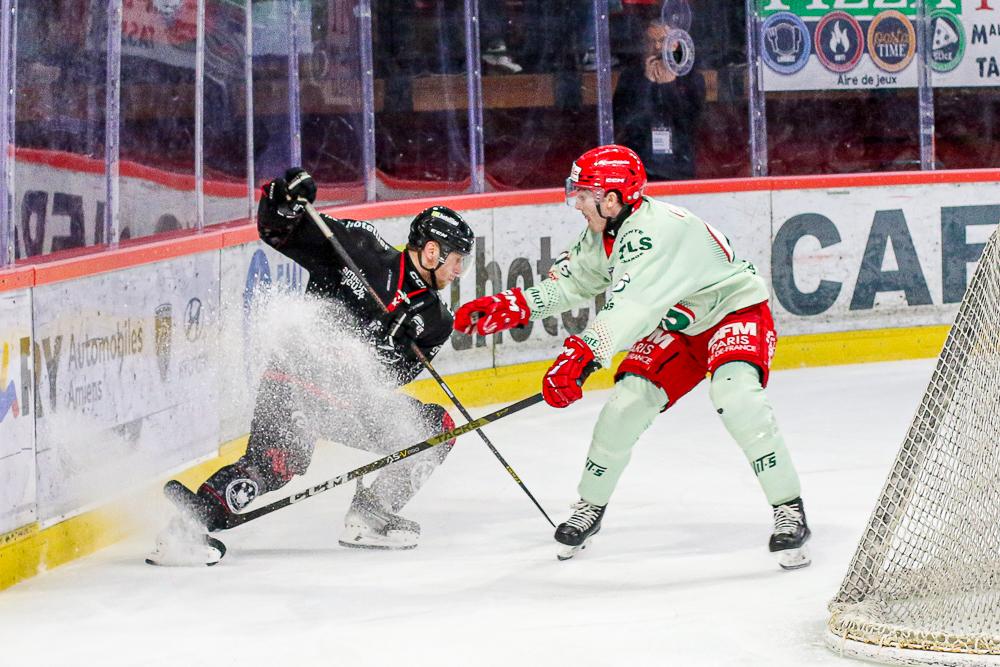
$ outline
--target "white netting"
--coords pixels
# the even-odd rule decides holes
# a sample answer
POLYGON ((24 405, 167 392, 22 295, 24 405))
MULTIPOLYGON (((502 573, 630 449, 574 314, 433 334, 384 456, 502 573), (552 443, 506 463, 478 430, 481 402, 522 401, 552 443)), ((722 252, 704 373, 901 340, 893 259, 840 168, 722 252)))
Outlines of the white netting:
POLYGON ((897 664, 968 664, 965 660, 994 656, 1000 665, 1000 422, 1000 257, 997 232, 993 234, 985 249, 918 410, 836 598, 830 603, 829 644, 850 653, 897 664))

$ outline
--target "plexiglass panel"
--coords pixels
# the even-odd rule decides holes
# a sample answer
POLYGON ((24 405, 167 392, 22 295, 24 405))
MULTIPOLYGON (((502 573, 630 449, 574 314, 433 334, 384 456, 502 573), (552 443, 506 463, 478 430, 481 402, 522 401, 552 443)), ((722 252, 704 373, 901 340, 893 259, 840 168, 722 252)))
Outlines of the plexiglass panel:
POLYGON ((970 88, 935 88, 935 145, 936 167, 940 169, 961 169, 995 167, 1000 166, 1000 90, 992 87, 970 88))
POLYGON ((302 147, 303 165, 314 177, 319 185, 318 200, 323 203, 357 202, 364 199, 363 114, 361 55, 361 35, 356 0, 311 0, 309 41, 300 58, 299 74, 302 109, 302 147))
POLYGON ((1000 91, 1000 60, 995 49, 998 39, 997 22, 1000 18, 1000 8, 994 3, 942 3, 933 4, 929 16, 929 62, 931 82, 934 87, 935 149, 937 167, 945 169, 995 167, 1000 165, 1000 91))
MULTIPOLYGON (((291 0, 253 0, 253 97, 254 129, 253 145, 256 180, 258 184, 279 176, 292 164, 292 130, 289 111, 289 54, 293 52, 289 16, 291 0)), ((309 35, 309 20, 311 8, 308 2, 299 2, 298 19, 299 35, 309 35)), ((298 45, 299 52, 310 43, 303 38, 298 45)))
POLYGON ((204 171, 205 225, 246 217, 248 210, 246 119, 246 73, 245 60, 246 46, 245 3, 249 0, 206 0, 204 87, 204 171))
POLYGON ((617 69, 614 108, 616 141, 636 150, 645 163, 650 181, 749 176, 746 76, 745 4, 728 0, 665 0, 661 2, 626 3, 611 19, 612 43, 617 69))
POLYGON ((104 243, 105 172, 104 156, 106 0, 91 0, 77 3, 21 2, 17 11, 16 80, 15 246, 16 258, 26 258, 56 251, 104 243))
POLYGON ((121 107, 120 142, 121 174, 120 239, 124 240, 195 227, 197 214, 194 183, 195 141, 195 53, 197 22, 197 0, 150 2, 144 0, 124 0, 121 51, 121 107))
POLYGON ((500 0, 480 0, 483 109, 486 176, 488 187, 500 190, 561 186, 568 174, 573 159, 598 143, 597 114, 597 74, 595 26, 592 0, 555 1, 527 0, 517 3, 500 0))
POLYGON ((420 2, 399 2, 395 0, 373 1, 376 131, 376 162, 379 174, 378 197, 385 199, 460 193, 468 191, 470 180, 467 104, 468 98, 464 40, 464 8, 461 0, 432 0, 420 2))
POLYGON ((832 3, 766 0, 760 2, 759 38, 768 128, 769 175, 837 173, 920 169, 917 91, 917 34, 914 24, 916 13, 912 2, 901 10, 878 8, 875 3, 851 3, 849 7, 833 10, 832 3))

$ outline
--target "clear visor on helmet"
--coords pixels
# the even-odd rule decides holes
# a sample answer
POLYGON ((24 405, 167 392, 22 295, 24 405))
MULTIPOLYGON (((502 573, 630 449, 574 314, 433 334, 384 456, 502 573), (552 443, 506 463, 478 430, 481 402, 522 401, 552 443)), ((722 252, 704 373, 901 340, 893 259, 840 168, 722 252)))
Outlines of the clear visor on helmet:
POLYGON ((457 278, 465 278, 470 272, 474 263, 475 240, 470 243, 470 251, 467 253, 452 249, 445 255, 441 256, 439 270, 442 268, 451 269, 457 269, 457 278))
POLYGON ((567 178, 565 186, 566 204, 571 207, 576 208, 578 201, 590 199, 597 203, 604 197, 604 190, 600 188, 584 186, 575 181, 570 178, 567 178))

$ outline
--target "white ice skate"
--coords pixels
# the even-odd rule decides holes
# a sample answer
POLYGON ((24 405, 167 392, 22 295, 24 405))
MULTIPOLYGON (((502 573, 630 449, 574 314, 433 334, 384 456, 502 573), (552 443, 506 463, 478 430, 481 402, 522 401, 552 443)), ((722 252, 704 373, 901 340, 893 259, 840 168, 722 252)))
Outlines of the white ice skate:
POLYGON ((557 527, 555 538, 561 545, 557 552, 557 559, 561 561, 571 559, 580 551, 586 548, 590 541, 599 531, 606 506, 593 505, 581 499, 570 507, 575 511, 568 520, 557 527))
POLYGON ((773 507, 774 515, 774 530, 769 543, 769 549, 776 557, 780 566, 784 569, 791 570, 802 568, 812 564, 806 545, 811 533, 806 522, 803 502, 800 497, 788 502, 773 507))
POLYGON ((344 547, 355 548, 393 550, 413 549, 417 546, 420 532, 419 524, 388 511, 381 504, 371 491, 359 483, 351 506, 345 517, 345 526, 338 543, 344 547))
POLYGON ((217 564, 225 554, 226 548, 222 542, 206 534, 203 527, 192 519, 178 515, 173 517, 166 527, 157 537, 154 551, 144 560, 147 564, 160 566, 177 567, 208 566, 217 564))

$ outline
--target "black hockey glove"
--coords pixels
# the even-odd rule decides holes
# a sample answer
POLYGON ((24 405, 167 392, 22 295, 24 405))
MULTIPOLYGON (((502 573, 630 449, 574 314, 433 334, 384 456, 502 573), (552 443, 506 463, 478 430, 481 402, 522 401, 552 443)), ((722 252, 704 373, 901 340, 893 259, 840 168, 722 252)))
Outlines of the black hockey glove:
POLYGON ((396 297, 402 299, 394 310, 382 316, 383 329, 385 336, 385 342, 393 347, 409 359, 416 360, 416 356, 413 351, 412 344, 416 344, 419 337, 424 331, 425 324, 420 314, 434 303, 435 297, 428 293, 411 298, 401 293, 396 297))
POLYGON ((285 172, 284 177, 273 180, 263 186, 261 202, 258 217, 258 225, 261 236, 282 237, 287 235, 301 220, 305 210, 303 199, 311 203, 315 201, 317 189, 315 182, 307 172, 300 168, 291 168, 285 172))

